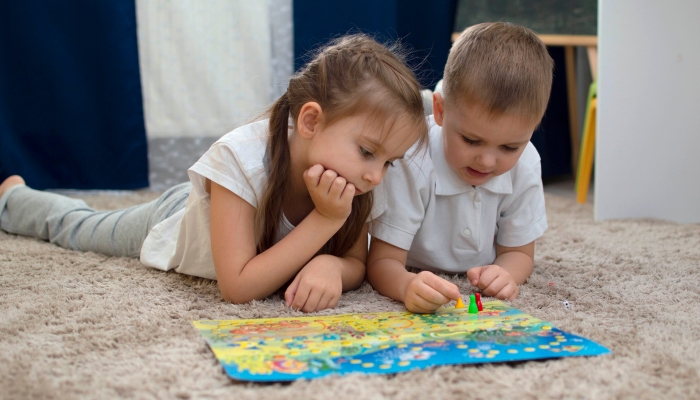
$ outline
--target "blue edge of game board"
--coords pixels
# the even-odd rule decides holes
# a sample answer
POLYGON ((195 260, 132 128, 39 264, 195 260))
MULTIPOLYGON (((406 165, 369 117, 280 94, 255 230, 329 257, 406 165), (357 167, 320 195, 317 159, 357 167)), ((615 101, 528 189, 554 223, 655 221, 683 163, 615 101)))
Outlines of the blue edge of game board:
MULTIPOLYGON (((456 352, 459 343, 449 343, 449 349, 446 354, 423 360, 413 360, 410 366, 401 367, 394 362, 390 368, 379 370, 373 370, 372 373, 379 374, 390 374, 443 365, 498 363, 548 359, 577 356, 594 356, 608 354, 610 350, 599 344, 585 338, 564 332, 557 329, 552 329, 553 333, 563 335, 569 342, 584 346, 582 350, 575 353, 557 355, 539 349, 538 346, 549 343, 548 338, 539 338, 538 343, 534 344, 535 352, 521 352, 517 354, 507 354, 507 358, 485 358, 483 350, 473 358, 466 348, 463 352, 456 352)), ((286 375, 279 373, 268 375, 259 375, 237 370, 236 366, 224 366, 224 370, 232 378, 245 381, 276 382, 318 378, 333 375, 344 375, 354 373, 366 374, 366 369, 360 364, 348 364, 343 362, 343 356, 334 360, 326 359, 319 363, 318 369, 314 370, 314 368, 299 375, 286 375), (343 369, 332 372, 324 369, 334 365, 344 364, 343 369)), ((360 356, 354 356, 355 359, 360 359, 363 363, 368 362, 375 364, 390 353, 395 352, 397 348, 391 348, 373 353, 360 356)), ((496 350, 503 354, 511 346, 494 344, 488 344, 489 350, 496 350)), ((430 342, 425 342, 421 345, 426 351, 430 351, 430 342)))

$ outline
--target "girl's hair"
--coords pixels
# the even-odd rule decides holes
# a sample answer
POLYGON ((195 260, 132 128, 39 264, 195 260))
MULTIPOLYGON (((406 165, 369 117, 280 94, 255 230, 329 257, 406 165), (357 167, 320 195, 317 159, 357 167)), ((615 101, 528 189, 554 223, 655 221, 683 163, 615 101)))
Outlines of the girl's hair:
MULTIPOLYGON (((290 116, 295 124, 302 106, 309 102, 317 102, 322 108, 324 117, 322 122, 326 127, 342 118, 365 113, 374 122, 396 121, 397 117, 405 118, 409 122, 407 130, 420 133, 419 145, 423 147, 427 140, 427 127, 419 85, 412 71, 405 65, 403 56, 396 46, 386 47, 362 33, 338 38, 320 50, 306 66, 291 77, 287 91, 268 109, 270 138, 267 145, 268 171, 268 185, 260 202, 256 216, 258 231, 258 251, 263 252, 275 243, 284 199, 290 180, 290 154, 288 140, 288 125, 290 116)), ((373 207, 373 196, 371 191, 353 198, 351 213, 343 226, 322 248, 319 253, 341 256, 347 252, 358 239, 373 207)))

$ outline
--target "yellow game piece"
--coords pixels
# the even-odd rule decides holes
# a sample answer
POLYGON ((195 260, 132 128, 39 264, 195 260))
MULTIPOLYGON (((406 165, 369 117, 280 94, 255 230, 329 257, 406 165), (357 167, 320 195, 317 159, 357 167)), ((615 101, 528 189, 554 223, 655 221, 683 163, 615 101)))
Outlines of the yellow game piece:
POLYGON ((463 303, 461 298, 458 298, 456 302, 455 308, 463 308, 465 307, 464 303, 463 303))

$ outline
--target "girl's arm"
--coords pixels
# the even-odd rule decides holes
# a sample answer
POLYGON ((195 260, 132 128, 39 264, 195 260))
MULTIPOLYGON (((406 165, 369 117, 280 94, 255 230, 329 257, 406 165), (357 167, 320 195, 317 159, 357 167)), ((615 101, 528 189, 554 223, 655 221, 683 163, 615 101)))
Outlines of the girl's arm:
POLYGON ((340 257, 329 255, 320 255, 313 258, 297 275, 285 292, 286 305, 305 312, 317 311, 327 308, 332 308, 336 306, 342 292, 358 288, 365 279, 365 261, 367 253, 367 224, 365 224, 360 236, 353 246, 344 256, 340 257))
POLYGON ((356 289, 362 284, 365 279, 365 265, 368 249, 368 224, 365 224, 360 236, 353 246, 344 256, 340 258, 342 274, 343 291, 347 291, 356 289))
POLYGON ((334 190, 329 183, 321 180, 318 186, 324 186, 325 190, 319 202, 325 202, 326 208, 320 207, 325 213, 319 212, 318 206, 282 240, 261 254, 256 255, 255 234, 255 208, 247 202, 229 190, 211 181, 210 220, 210 230, 213 259, 219 288, 224 299, 236 303, 243 303, 267 297, 292 279, 297 273, 340 228, 348 216, 341 213, 332 213, 327 210, 343 209, 344 204, 329 204, 338 199, 348 202, 348 215, 351 202, 345 201, 345 190, 334 190))

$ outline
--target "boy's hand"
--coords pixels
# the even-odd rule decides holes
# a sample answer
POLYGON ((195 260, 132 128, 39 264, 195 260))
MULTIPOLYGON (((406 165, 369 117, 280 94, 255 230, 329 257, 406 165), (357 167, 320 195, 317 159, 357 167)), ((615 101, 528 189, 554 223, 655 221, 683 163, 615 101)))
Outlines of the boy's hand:
POLYGON ((408 310, 415 313, 430 313, 434 311, 444 304, 456 299, 460 297, 459 290, 456 285, 427 271, 422 271, 414 276, 408 284, 404 298, 405 305, 408 310))
POLYGON ((307 263, 296 276, 285 292, 285 297, 286 305, 298 310, 305 312, 319 311, 328 308, 334 308, 337 304, 342 293, 342 280, 341 267, 330 262, 329 257, 317 256, 307 263))
POLYGON ((355 194, 355 186, 347 181, 332 170, 326 169, 321 165, 317 164, 305 171, 303 175, 305 183, 309 192, 316 209, 320 214, 332 220, 338 220, 345 221, 351 213, 352 200, 355 194))
POLYGON ((477 287, 482 291, 484 295, 498 298, 504 300, 513 300, 518 297, 519 290, 515 281, 509 272, 497 265, 487 265, 485 266, 475 267, 468 270, 466 275, 472 285, 477 287))

